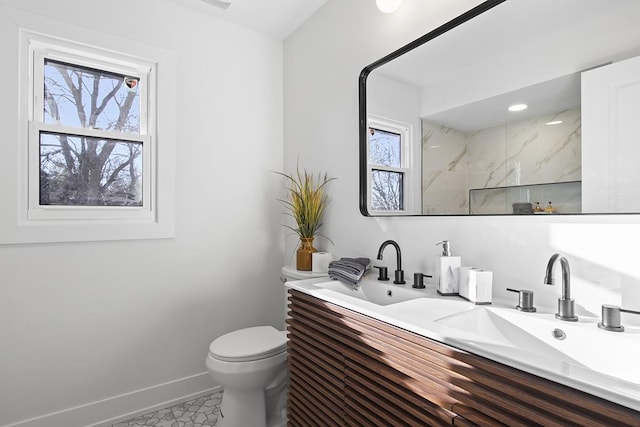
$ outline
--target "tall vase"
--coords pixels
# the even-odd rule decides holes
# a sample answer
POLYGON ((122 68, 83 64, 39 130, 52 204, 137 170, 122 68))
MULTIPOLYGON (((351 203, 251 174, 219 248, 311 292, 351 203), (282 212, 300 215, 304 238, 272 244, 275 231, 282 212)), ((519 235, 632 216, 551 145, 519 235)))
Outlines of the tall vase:
POLYGON ((313 243, 314 237, 310 238, 300 238, 300 244, 297 250, 296 255, 296 266, 297 270, 306 271, 312 271, 312 253, 317 252, 317 250, 313 247, 313 243))

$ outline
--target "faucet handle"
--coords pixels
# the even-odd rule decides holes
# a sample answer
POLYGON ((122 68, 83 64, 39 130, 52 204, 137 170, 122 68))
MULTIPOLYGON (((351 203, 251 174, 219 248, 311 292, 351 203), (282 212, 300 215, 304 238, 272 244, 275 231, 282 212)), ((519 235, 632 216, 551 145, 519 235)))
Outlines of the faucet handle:
POLYGON ((514 292, 519 294, 519 301, 516 307, 517 310, 525 312, 536 312, 537 310, 533 305, 533 299, 534 293, 530 290, 518 290, 510 288, 506 288, 507 291, 514 292))
POLYGON ((424 289, 425 287, 424 282, 424 278, 427 277, 431 278, 432 276, 431 275, 427 275, 423 273, 417 272, 419 273, 414 273, 414 282, 412 286, 413 288, 420 289, 424 289))
POLYGON ((379 269, 379 276, 377 280, 382 281, 387 281, 389 280, 388 273, 388 268, 385 266, 375 266, 373 267, 379 269))
POLYGON ((624 326, 621 325, 620 312, 624 312, 634 314, 640 314, 640 312, 626 309, 623 309, 618 306, 603 304, 602 307, 602 317, 601 322, 598 323, 598 327, 605 330, 617 332, 624 332, 624 326))

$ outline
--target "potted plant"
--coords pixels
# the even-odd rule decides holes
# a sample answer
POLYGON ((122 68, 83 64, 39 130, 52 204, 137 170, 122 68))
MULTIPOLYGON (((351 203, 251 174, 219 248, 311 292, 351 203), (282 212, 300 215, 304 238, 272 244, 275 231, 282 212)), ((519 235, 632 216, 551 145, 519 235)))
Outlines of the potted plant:
POLYGON ((305 170, 302 173, 298 167, 295 174, 278 173, 286 178, 287 197, 281 200, 289 210, 288 214, 294 218, 297 227, 285 226, 298 235, 300 243, 296 253, 296 269, 307 271, 312 270, 312 253, 317 251, 313 246, 314 236, 320 236, 329 239, 318 232, 322 225, 322 217, 329 201, 326 191, 327 184, 335 178, 328 178, 326 173, 316 177, 305 170))

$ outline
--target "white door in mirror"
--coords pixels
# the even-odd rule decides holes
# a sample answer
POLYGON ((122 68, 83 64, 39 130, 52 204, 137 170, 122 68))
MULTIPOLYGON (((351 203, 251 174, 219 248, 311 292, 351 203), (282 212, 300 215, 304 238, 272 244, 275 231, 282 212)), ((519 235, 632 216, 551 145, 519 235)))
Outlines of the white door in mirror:
POLYGON ((640 211, 639 185, 640 171, 637 166, 637 161, 640 157, 640 146, 637 142, 640 127, 640 56, 584 72, 582 78, 582 194, 583 212, 597 212, 630 213, 640 211))

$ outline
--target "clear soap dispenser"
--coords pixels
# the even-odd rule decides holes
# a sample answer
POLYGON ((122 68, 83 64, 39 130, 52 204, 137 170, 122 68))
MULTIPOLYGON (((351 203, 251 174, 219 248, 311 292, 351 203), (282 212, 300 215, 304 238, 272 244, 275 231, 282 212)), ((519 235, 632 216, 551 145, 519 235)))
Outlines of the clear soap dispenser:
POLYGON ((436 276, 436 288, 438 293, 442 295, 458 295, 459 291, 459 283, 458 279, 459 275, 459 269, 461 266, 461 256, 452 256, 450 241, 446 240, 435 244, 443 246, 443 251, 441 256, 436 258, 435 266, 436 276))

